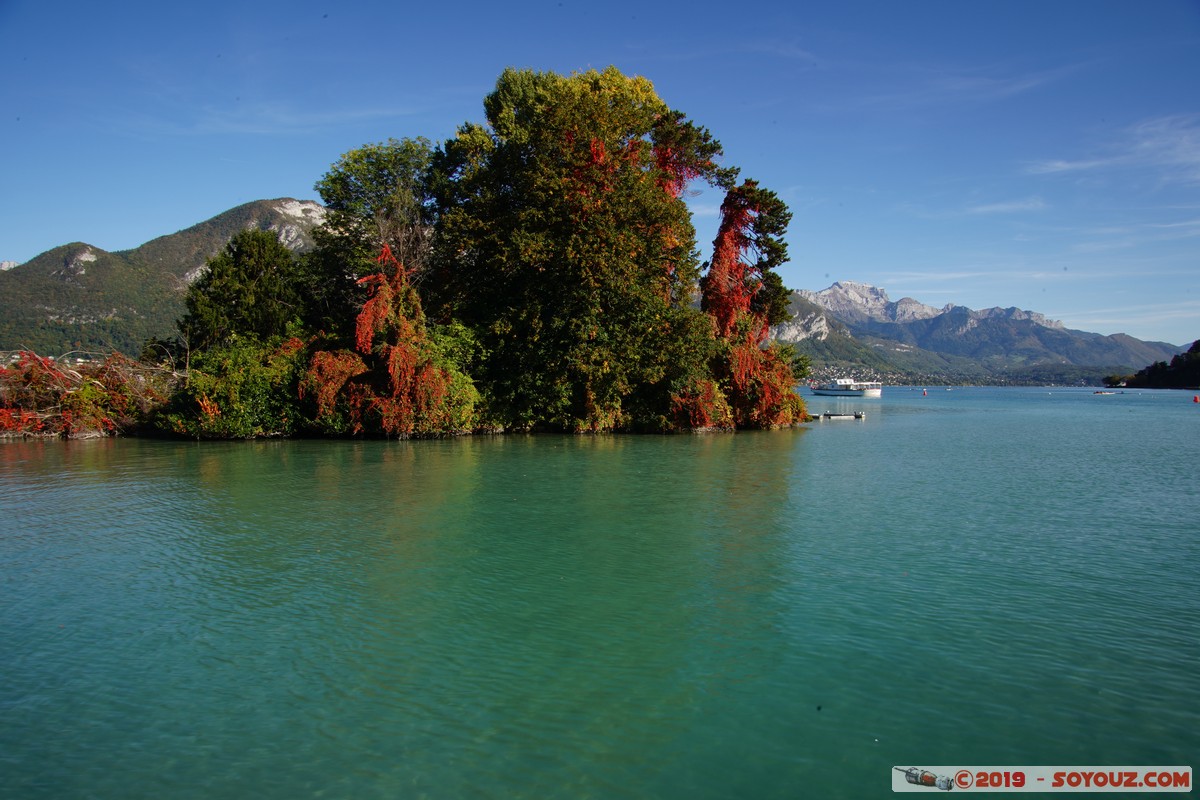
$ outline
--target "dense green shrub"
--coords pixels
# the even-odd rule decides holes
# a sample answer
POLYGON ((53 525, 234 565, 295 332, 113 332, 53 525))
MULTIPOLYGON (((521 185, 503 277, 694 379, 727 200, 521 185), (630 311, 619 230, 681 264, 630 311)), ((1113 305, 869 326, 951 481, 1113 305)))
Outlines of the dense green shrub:
POLYGON ((240 340, 195 355, 186 381, 156 420, 156 426, 162 431, 194 438, 243 438, 290 435, 302 430, 305 424, 298 395, 298 383, 305 364, 307 349, 298 338, 283 340, 276 338, 262 344, 252 339, 240 340))

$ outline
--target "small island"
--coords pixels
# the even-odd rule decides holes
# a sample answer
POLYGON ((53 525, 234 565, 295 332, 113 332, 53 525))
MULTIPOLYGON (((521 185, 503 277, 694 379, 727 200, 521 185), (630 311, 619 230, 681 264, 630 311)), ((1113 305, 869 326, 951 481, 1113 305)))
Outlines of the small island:
POLYGON ((190 287, 176 337, 148 341, 138 361, 116 354, 99 364, 70 364, 24 351, 0 369, 0 434, 81 436, 139 432, 209 439, 297 436, 429 437, 498 431, 660 432, 775 428, 808 419, 795 387, 806 366, 788 347, 768 341, 769 327, 787 318, 788 292, 775 269, 788 259, 783 234, 792 215, 776 194, 718 164, 722 146, 710 133, 661 101, 649 81, 611 68, 571 75, 507 69, 484 101, 486 123, 466 123, 444 144, 416 138, 369 144, 344 154, 314 186, 329 213, 312 250, 298 257, 271 232, 250 228, 234 236, 190 287), (725 193, 711 261, 701 265, 685 193, 698 180, 725 193))

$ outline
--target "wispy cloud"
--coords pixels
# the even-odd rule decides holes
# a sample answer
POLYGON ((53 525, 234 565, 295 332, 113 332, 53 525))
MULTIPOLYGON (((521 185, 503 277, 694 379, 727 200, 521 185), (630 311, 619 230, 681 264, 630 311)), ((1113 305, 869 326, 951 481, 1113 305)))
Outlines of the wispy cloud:
POLYGON ((1069 312, 1072 326, 1085 326, 1118 330, 1161 329, 1164 323, 1189 320, 1195 323, 1200 323, 1200 300, 1185 301, 1104 308, 1093 308, 1069 312))
POLYGON ((1195 235, 1200 232, 1200 218, 1169 223, 1149 223, 1147 227, 1159 229, 1172 230, 1180 230, 1189 231, 1188 235, 1195 235))
POLYGON ((1026 199, 969 206, 965 209, 965 213, 972 215, 1003 214, 1043 210, 1048 206, 1040 197, 1031 197, 1026 199))
POLYGON ((694 216, 706 218, 718 218, 720 215, 720 204, 699 204, 692 202, 688 202, 688 207, 694 216))
POLYGON ((983 203, 974 203, 955 208, 933 210, 908 202, 900 204, 899 209, 918 218, 932 220, 944 220, 975 216, 1014 214, 1042 211, 1050 206, 1039 196, 1018 199, 983 203))
POLYGON ((1027 167, 1026 172, 1033 174, 1048 174, 1083 171, 1110 166, 1118 162, 1114 157, 1109 159, 1071 160, 1058 159, 1035 162, 1027 167))
POLYGON ((331 109, 316 111, 305 111, 282 105, 244 104, 235 103, 228 106, 207 106, 196 109, 180 109, 160 108, 157 113, 147 112, 124 114, 114 121, 114 127, 129 130, 137 135, 191 136, 228 135, 271 136, 303 135, 350 125, 357 125, 380 120, 397 119, 423 113, 415 108, 387 107, 331 109))
POLYGON ((1138 247, 1149 244, 1159 244, 1200 237, 1200 218, 1170 222, 1153 222, 1120 226, 1100 227, 1082 231, 1088 238, 1073 244, 1071 249, 1075 252, 1091 253, 1138 247))
POLYGON ((762 38, 721 39, 698 43, 692 40, 675 46, 666 45, 659 39, 647 40, 629 45, 629 49, 639 58, 649 61, 673 62, 713 61, 750 55, 760 55, 790 61, 802 62, 812 67, 828 66, 828 61, 815 52, 800 45, 796 40, 777 37, 760 37, 762 38))
POLYGON ((887 274, 887 281, 892 282, 904 282, 913 283, 922 281, 936 283, 954 282, 1006 276, 1012 273, 1006 270, 964 270, 962 271, 900 271, 887 274))
POLYGON ((209 108, 193 121, 194 133, 223 133, 269 135, 295 133, 305 133, 347 125, 408 116, 418 112, 412 109, 389 108, 334 109, 317 112, 302 111, 284 106, 263 106, 258 108, 225 110, 209 108))
POLYGON ((1075 173, 1119 169, 1156 169, 1162 182, 1194 184, 1200 183, 1200 114, 1177 114, 1148 119, 1124 129, 1116 139, 1101 148, 1102 152, 1075 159, 1050 159, 1029 164, 1026 171, 1032 174, 1075 173))
POLYGON ((774 39, 765 39, 743 43, 740 48, 746 52, 756 53, 773 56, 790 60, 797 60, 807 62, 815 66, 821 65, 823 60, 813 52, 800 46, 797 42, 774 39))
POLYGON ((1012 72, 1008 67, 995 66, 966 70, 944 65, 887 65, 888 79, 898 81, 896 89, 863 96, 849 101, 848 105, 888 112, 926 110, 937 105, 957 106, 967 103, 976 104, 1000 101, 1029 92, 1056 81, 1083 68, 1087 64, 1073 64, 1057 68, 1039 71, 1012 72))

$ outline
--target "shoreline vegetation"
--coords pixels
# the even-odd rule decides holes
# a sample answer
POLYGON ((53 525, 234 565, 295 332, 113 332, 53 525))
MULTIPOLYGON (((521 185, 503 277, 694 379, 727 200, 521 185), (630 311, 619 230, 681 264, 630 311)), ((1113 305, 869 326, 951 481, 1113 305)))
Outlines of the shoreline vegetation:
POLYGON ((796 385, 807 373, 807 360, 768 338, 769 327, 787 318, 788 292, 775 269, 788 259, 783 235, 792 215, 776 194, 716 163, 723 150, 714 136, 662 102, 648 80, 609 69, 568 75, 507 68, 484 101, 486 123, 466 123, 444 144, 417 138, 370 144, 345 153, 315 185, 328 212, 311 251, 297 257, 270 231, 247 229, 234 236, 189 289, 177 337, 149 340, 137 362, 117 353, 87 364, 22 352, 0 368, 0 435, 85 437, 127 433, 219 440, 285 436, 413 438, 514 431, 666 433, 787 427, 809 419, 796 385), (698 180, 725 193, 711 261, 701 265, 685 193, 698 180))
POLYGON ((1133 375, 1113 375, 1105 378, 1105 385, 1111 388, 1117 387, 1200 390, 1200 340, 1195 340, 1188 350, 1173 357, 1170 363, 1159 361, 1149 365, 1133 375))

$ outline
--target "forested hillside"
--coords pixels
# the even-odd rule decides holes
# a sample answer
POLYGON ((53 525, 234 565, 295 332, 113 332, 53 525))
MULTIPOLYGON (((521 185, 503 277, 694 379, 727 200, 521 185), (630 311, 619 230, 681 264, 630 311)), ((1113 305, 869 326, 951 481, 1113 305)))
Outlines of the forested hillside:
POLYGON ((1111 385, 1120 385, 1132 387, 1171 389, 1200 389, 1200 340, 1196 340, 1186 352, 1174 356, 1169 363, 1162 361, 1156 361, 1135 374, 1124 376, 1118 375, 1110 376, 1106 381, 1111 385))
POLYGON ((162 236, 131 250, 109 252, 81 241, 56 247, 15 268, 0 272, 0 350, 31 350, 51 356, 79 350, 103 356, 115 350, 136 357, 149 337, 170 338, 183 311, 184 293, 208 260, 217 254, 237 231, 253 228, 272 231, 299 252, 312 246, 311 229, 322 221, 325 212, 317 203, 283 199, 248 203, 174 234, 162 236))

